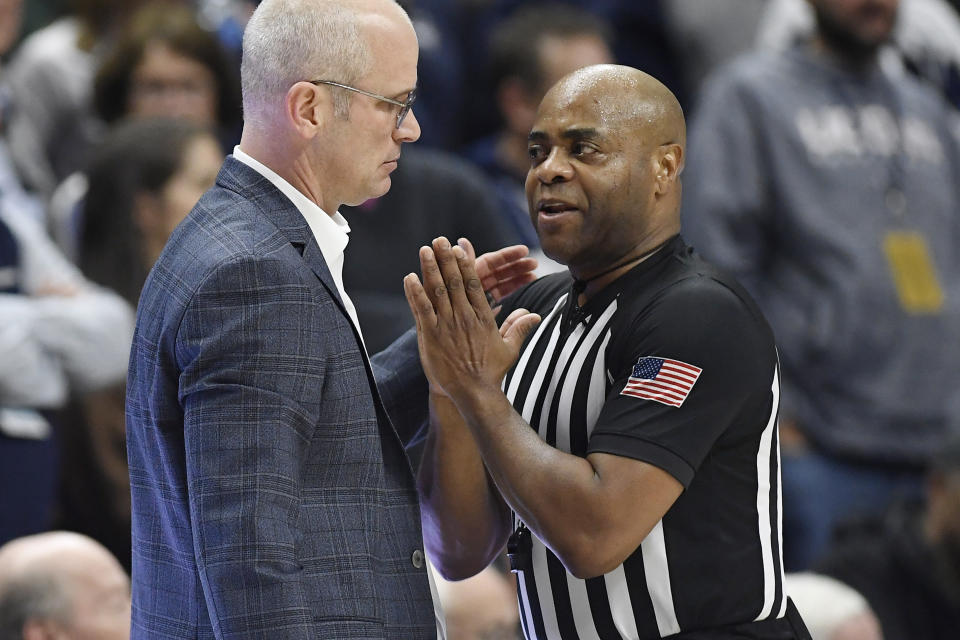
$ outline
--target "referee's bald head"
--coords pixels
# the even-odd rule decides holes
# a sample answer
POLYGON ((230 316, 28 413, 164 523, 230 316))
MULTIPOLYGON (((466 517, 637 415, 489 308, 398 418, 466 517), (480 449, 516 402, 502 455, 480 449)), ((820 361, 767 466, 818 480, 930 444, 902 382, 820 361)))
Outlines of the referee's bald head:
POLYGON ((651 75, 629 66, 610 64, 587 66, 568 74, 550 89, 544 99, 543 104, 559 110, 586 96, 594 100, 603 119, 612 127, 618 126, 643 132, 643 142, 656 145, 675 144, 685 146, 686 136, 685 118, 681 106, 672 92, 662 83, 651 75))

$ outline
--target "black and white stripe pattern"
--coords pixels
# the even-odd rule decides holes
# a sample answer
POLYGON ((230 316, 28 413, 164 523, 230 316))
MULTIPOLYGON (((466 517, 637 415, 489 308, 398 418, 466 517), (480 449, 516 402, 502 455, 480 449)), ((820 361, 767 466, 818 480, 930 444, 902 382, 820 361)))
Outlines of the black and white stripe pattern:
MULTIPOLYGON (((532 556, 533 571, 517 574, 522 628, 527 639, 591 640, 661 638, 683 631, 678 614, 677 596, 683 598, 683 581, 693 577, 672 575, 669 532, 661 520, 628 560, 604 576, 582 580, 569 573, 555 556, 534 534, 532 556)), ((564 316, 568 293, 558 299, 525 346, 517 364, 502 383, 504 391, 517 410, 546 443, 566 452, 585 457, 589 439, 616 377, 608 369, 607 358, 619 296, 575 326, 570 327, 564 316)), ((756 620, 783 616, 786 604, 782 591, 779 466, 776 432, 779 383, 775 372, 773 379, 773 404, 757 453, 757 541, 763 557, 763 605, 756 620)))
POLYGON ((771 616, 779 618, 785 615, 787 602, 783 589, 782 524, 782 493, 779 480, 780 454, 777 439, 777 424, 780 395, 779 371, 775 370, 771 390, 773 399, 772 408, 767 425, 762 434, 757 455, 758 487, 757 495, 758 535, 763 562, 764 584, 764 595, 763 606, 756 620, 762 620, 771 616), (774 499, 776 504, 775 510, 771 508, 771 503, 774 499))

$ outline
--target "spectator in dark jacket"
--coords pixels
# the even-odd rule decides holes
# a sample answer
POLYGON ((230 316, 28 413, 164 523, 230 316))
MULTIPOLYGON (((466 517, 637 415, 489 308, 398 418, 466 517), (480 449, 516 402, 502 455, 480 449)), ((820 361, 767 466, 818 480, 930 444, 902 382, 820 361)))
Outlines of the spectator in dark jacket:
POLYGON ((855 588, 866 598, 878 617, 886 640, 930 640, 956 637, 960 624, 960 436, 955 438, 938 454, 928 475, 925 505, 899 503, 882 519, 861 522, 840 531, 833 546, 818 568, 820 572, 835 577, 855 588))

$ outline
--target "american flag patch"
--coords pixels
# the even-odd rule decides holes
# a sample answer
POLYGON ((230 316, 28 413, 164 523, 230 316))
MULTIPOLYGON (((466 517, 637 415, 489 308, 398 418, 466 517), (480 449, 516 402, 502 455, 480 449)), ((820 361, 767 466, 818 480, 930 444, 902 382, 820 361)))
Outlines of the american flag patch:
POLYGON ((651 400, 675 407, 680 407, 688 395, 701 373, 701 368, 680 361, 664 358, 647 356, 641 357, 635 365, 625 387, 619 394, 651 400))

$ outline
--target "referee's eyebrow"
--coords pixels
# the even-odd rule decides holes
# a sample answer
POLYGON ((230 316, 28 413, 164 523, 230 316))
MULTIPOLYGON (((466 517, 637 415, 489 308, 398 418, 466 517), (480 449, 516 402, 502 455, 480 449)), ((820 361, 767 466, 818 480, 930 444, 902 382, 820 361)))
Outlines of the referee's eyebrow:
MULTIPOLYGON (((561 131, 560 138, 570 140, 578 140, 597 139, 602 137, 601 133, 597 128, 591 127, 575 127, 561 131)), ((528 135, 528 142, 542 142, 548 140, 549 136, 544 131, 534 130, 528 135)))
POLYGON ((544 142, 549 138, 545 132, 542 131, 532 130, 528 136, 528 142, 544 142))

